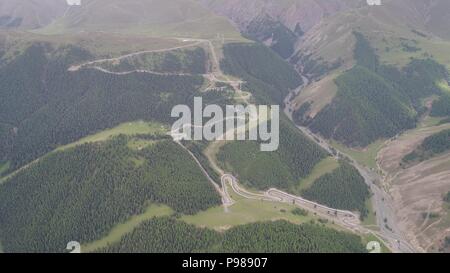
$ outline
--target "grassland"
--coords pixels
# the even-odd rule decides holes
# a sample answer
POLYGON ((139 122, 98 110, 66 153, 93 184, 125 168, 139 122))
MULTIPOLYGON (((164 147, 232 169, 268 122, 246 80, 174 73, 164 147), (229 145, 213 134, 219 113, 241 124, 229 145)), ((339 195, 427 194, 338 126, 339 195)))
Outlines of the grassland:
POLYGON ((380 55, 381 63, 390 64, 402 67, 409 63, 412 58, 418 58, 420 59, 428 56, 432 57, 444 65, 450 70, 450 42, 446 41, 429 39, 422 39, 415 37, 410 37, 418 42, 418 43, 414 46, 421 49, 415 52, 409 52, 402 49, 401 45, 401 41, 399 41, 398 37, 381 38, 379 37, 374 39, 374 45, 378 50, 378 54, 380 55))
POLYGON ((367 216, 363 219, 362 224, 367 227, 370 228, 377 228, 376 216, 372 205, 372 198, 370 198, 366 200, 366 207, 368 211, 367 216))
MULTIPOLYGON (((83 144, 97 142, 106 141, 111 138, 115 136, 122 135, 126 135, 130 136, 138 134, 149 134, 164 133, 168 131, 166 127, 160 123, 154 122, 135 121, 121 124, 113 128, 105 130, 89 136, 83 138, 75 142, 59 147, 53 151, 47 154, 48 155, 54 152, 63 151, 69 148, 72 148, 83 144)), ((34 161, 14 172, 4 177, 1 176, 2 172, 6 169, 7 165, 0 165, 0 184, 8 179, 25 168, 45 157, 46 155, 34 161)), ((130 148, 138 150, 152 144, 152 141, 140 140, 133 140, 128 144, 130 148)))
POLYGON ((417 129, 419 129, 436 126, 440 125, 441 121, 445 120, 447 118, 443 117, 437 117, 425 116, 420 122, 417 127, 417 129))
POLYGON ((442 80, 436 83, 437 85, 442 91, 447 93, 450 94, 450 88, 449 83, 444 80, 442 80))
POLYGON ((332 102, 337 93, 337 87, 335 83, 335 80, 339 75, 342 71, 336 71, 315 82, 313 82, 304 88, 298 95, 294 100, 294 106, 295 110, 297 110, 306 103, 311 103, 311 107, 308 114, 312 117, 316 116, 324 107, 332 102))
POLYGON ((228 38, 237 38, 241 37, 239 32, 226 18, 216 15, 204 7, 196 1, 188 0, 174 0, 170 1, 162 0, 155 0, 144 3, 139 0, 129 0, 125 2, 120 0, 99 0, 70 11, 63 17, 39 31, 46 34, 75 33, 82 31, 106 31, 124 33, 145 34, 157 37, 188 37, 213 38, 219 33, 224 34, 228 38))
MULTIPOLYGON (((305 39, 305 47, 314 53, 313 58, 317 59, 321 58, 328 63, 332 63, 339 58, 344 61, 345 67, 349 69, 353 64, 352 49, 354 48, 355 40, 352 34, 354 30, 362 33, 369 39, 372 46, 376 48, 377 54, 380 58, 381 63, 394 65, 398 67, 403 67, 411 61, 411 58, 417 58, 421 59, 431 57, 447 67, 450 72, 450 41, 438 38, 434 36, 421 36, 413 26, 421 26, 424 21, 408 22, 417 16, 415 13, 411 16, 403 16, 412 10, 405 10, 404 6, 392 4, 398 1, 392 1, 376 8, 366 7, 346 12, 343 12, 336 16, 331 16, 323 21, 318 29, 321 33, 311 32, 309 39, 305 39), (315 39, 316 35, 320 35, 321 39, 315 39), (414 48, 408 50, 407 46, 414 48)), ((423 29, 427 28, 423 25, 423 29)))
POLYGON ((6 50, 6 55, 3 57, 9 59, 16 57, 17 52, 22 52, 30 45, 34 43, 49 43, 56 48, 71 45, 75 45, 89 51, 95 58, 112 58, 135 52, 151 50, 159 50, 183 46, 190 42, 185 41, 171 37, 153 37, 149 35, 140 35, 129 33, 83 32, 67 34, 48 35, 40 29, 39 31, 21 32, 16 32, 0 33, 0 37, 4 37, 6 50))
POLYGON ((350 148, 343 145, 335 141, 331 141, 331 145, 336 149, 348 155, 354 159, 359 163, 374 170, 377 169, 376 159, 379 151, 383 146, 385 140, 379 140, 362 149, 350 148))
POLYGON ((155 205, 153 204, 148 207, 144 213, 139 215, 135 215, 125 222, 117 225, 110 231, 108 235, 99 240, 86 244, 82 246, 82 252, 92 252, 97 250, 108 246, 108 245, 118 241, 126 234, 130 232, 140 224, 154 217, 158 217, 165 216, 172 214, 173 210, 167 206, 163 205, 155 205))
POLYGON ((314 182, 316 180, 322 176, 326 174, 330 173, 334 170, 339 167, 339 164, 337 160, 332 157, 329 157, 324 159, 315 166, 309 176, 301 180, 298 187, 295 190, 299 193, 303 190, 309 188, 314 182))
MULTIPOLYGON (((259 200, 247 199, 238 195, 227 185, 230 194, 235 203, 225 211, 223 207, 215 207, 191 216, 184 216, 180 219, 188 223, 202 227, 212 228, 218 230, 224 230, 236 226, 251 223, 267 221, 284 220, 297 224, 299 224, 320 219, 312 214, 305 216, 301 216, 293 214, 294 206, 287 204, 259 200)), ((338 227, 329 223, 329 225, 339 229, 338 227)))
MULTIPOLYGON (((246 224, 259 222, 281 220, 285 220, 295 224, 300 224, 320 219, 319 217, 312 215, 302 216, 293 214, 294 206, 287 204, 265 201, 247 199, 238 195, 228 186, 231 197, 236 202, 226 210, 221 206, 214 207, 194 215, 185 215, 181 216, 180 220, 192 225, 214 229, 220 231, 233 227, 246 224)), ((98 250, 118 241, 126 234, 131 232, 140 224, 154 217, 159 217, 172 215, 174 211, 167 206, 151 204, 143 214, 132 216, 127 221, 116 226, 103 238, 93 242, 88 243, 82 246, 82 252, 92 252, 98 250)), ((344 230, 332 223, 327 223, 324 225, 340 230, 344 230)))
MULTIPOLYGON (((116 127, 106 130, 100 132, 83 138, 77 141, 70 144, 59 147, 57 151, 65 150, 65 149, 80 145, 87 143, 105 141, 115 136, 123 134, 124 135, 149 134, 164 133, 168 130, 164 125, 158 123, 152 122, 136 121, 134 122, 130 122, 124 123, 116 127)), ((134 143, 137 149, 141 143, 134 143)))

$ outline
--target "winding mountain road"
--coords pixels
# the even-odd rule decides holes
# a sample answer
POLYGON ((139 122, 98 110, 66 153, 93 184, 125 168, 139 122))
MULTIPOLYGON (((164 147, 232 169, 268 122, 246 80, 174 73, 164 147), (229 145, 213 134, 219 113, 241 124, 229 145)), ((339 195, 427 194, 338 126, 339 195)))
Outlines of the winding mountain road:
MULTIPOLYGON (((187 48, 193 47, 201 44, 202 43, 206 42, 206 40, 197 40, 193 43, 192 43, 185 45, 174 47, 161 49, 149 50, 140 51, 127 54, 118 57, 99 59, 95 60, 76 65, 71 65, 73 66, 69 67, 68 71, 74 72, 79 70, 84 67, 96 64, 107 62, 114 62, 139 55, 151 53, 160 53, 172 51, 187 48)), ((189 41, 187 40, 182 40, 185 41, 189 41)), ((181 41, 181 38, 177 38, 180 39, 181 41)))
MULTIPOLYGON (((222 188, 214 181, 198 160, 193 153, 178 141, 175 141, 188 152, 217 191, 221 196, 225 210, 234 203, 227 189, 227 183, 239 195, 245 198, 292 204, 331 220, 340 225, 348 229, 365 234, 371 233, 381 238, 387 242, 390 249, 395 252, 415 252, 415 249, 406 242, 398 231, 395 224, 395 217, 390 204, 390 199, 389 195, 377 186, 374 182, 379 180, 378 174, 374 173, 360 165, 348 155, 341 153, 350 159, 353 166, 359 171, 374 194, 374 207, 377 212, 377 221, 380 228, 379 232, 374 231, 362 226, 359 220, 359 215, 349 211, 337 210, 273 188, 263 193, 252 193, 240 187, 236 178, 229 174, 224 174, 223 170, 220 170, 222 188)), ((215 51, 213 43, 209 40, 185 38, 175 38, 187 42, 193 42, 186 45, 163 49, 141 51, 113 58, 90 61, 85 63, 71 66, 68 70, 73 72, 81 69, 87 67, 99 70, 105 73, 124 75, 132 73, 148 73, 166 75, 173 75, 170 73, 165 73, 143 70, 137 70, 125 72, 112 72, 97 66, 91 67, 90 66, 105 62, 116 61, 142 54, 164 52, 197 46, 203 43, 207 43, 210 49, 213 64, 210 73, 203 76, 213 82, 221 82, 230 84, 236 93, 241 95, 242 99, 248 103, 248 97, 244 97, 241 88, 242 81, 238 80, 230 80, 221 70, 217 55, 215 51)), ((297 126, 302 132, 321 147, 333 155, 333 150, 329 144, 319 136, 311 132, 308 128, 297 126)), ((292 121, 292 115, 293 109, 291 103, 292 98, 296 96, 303 88, 309 84, 308 79, 302 75, 304 84, 289 94, 285 100, 285 113, 292 121)), ((217 169, 218 165, 214 162, 211 162, 217 169)))

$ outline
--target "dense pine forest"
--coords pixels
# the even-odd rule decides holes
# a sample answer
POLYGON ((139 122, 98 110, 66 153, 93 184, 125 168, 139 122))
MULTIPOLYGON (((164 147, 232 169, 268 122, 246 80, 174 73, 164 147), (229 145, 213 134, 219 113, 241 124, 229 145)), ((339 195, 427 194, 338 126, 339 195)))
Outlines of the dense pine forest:
POLYGON ((248 38, 257 41, 265 41, 270 40, 271 42, 270 48, 284 59, 289 58, 295 51, 295 44, 299 36, 304 34, 299 25, 298 25, 294 32, 281 23, 270 18, 261 16, 256 18, 251 21, 245 30, 244 35, 248 38))
POLYGON ((226 44, 223 49, 225 58, 221 61, 221 67, 225 73, 238 77, 246 81, 247 88, 257 99, 259 103, 263 103, 270 104, 275 103, 281 105, 291 89, 295 88, 302 84, 302 79, 293 68, 280 57, 272 51, 263 45, 257 44, 226 44))
POLYGON ((433 107, 431 112, 431 116, 444 117, 450 116, 450 94, 446 94, 448 93, 444 94, 438 99, 438 100, 433 103, 433 107))
POLYGON ((220 232, 196 227, 169 217, 155 218, 142 224, 131 233, 124 236, 121 241, 103 250, 103 252, 122 252, 126 253, 133 252, 155 253, 164 252, 176 253, 209 252, 242 253, 254 252, 259 253, 297 253, 356 252, 361 253, 366 251, 361 242, 361 238, 355 235, 337 231, 314 224, 297 225, 282 221, 249 224, 232 228, 224 232, 220 232))
POLYGON ((307 108, 301 108, 295 113, 296 121, 309 126, 313 131, 321 134, 327 138, 335 139, 347 145, 364 147, 380 138, 389 138, 404 130, 415 127, 417 120, 426 110, 422 104, 421 100, 432 95, 439 95, 443 97, 434 105, 432 113, 436 115, 445 115, 445 109, 449 109, 450 105, 445 100, 445 96, 435 83, 449 77, 446 68, 430 59, 414 60, 401 70, 391 66, 381 65, 376 54, 367 39, 359 33, 355 33, 357 41, 354 53, 357 65, 340 76, 335 81, 338 88, 338 93, 331 104, 327 106, 311 120, 302 116, 307 112, 307 108))
MULTIPOLYGON (((288 189, 302 177, 307 176, 315 165, 326 156, 326 152, 299 132, 283 115, 280 120, 280 145, 278 150, 274 152, 260 152, 258 142, 234 142, 223 146, 217 156, 224 168, 232 172, 246 185, 259 189, 267 189, 271 187, 277 187, 283 189, 288 189)), ((284 99, 290 91, 302 84, 302 79, 293 68, 282 59, 264 46, 259 44, 227 44, 224 48, 225 59, 221 63, 222 69, 227 73, 239 77, 246 81, 246 88, 250 90, 257 103, 266 104, 283 104, 284 99)))
POLYGON ((367 215, 367 210, 365 205, 366 199, 370 197, 369 187, 365 184, 364 179, 354 167, 345 162, 340 162, 340 167, 335 170, 330 174, 326 174, 315 181, 310 188, 307 189, 302 192, 302 196, 309 200, 313 200, 333 208, 355 211, 359 211, 362 219, 367 215))
POLYGON ((283 117, 280 121, 280 144, 278 150, 273 152, 261 152, 258 142, 240 141, 231 142, 222 147, 217 156, 225 169, 228 169, 238 177, 240 181, 248 186, 262 190, 266 190, 272 187, 287 190, 297 184, 300 179, 307 176, 318 162, 327 156, 326 152, 321 149, 313 142, 306 137, 299 133, 297 129, 285 119, 283 117))
MULTIPOLYGON (((127 75, 113 75, 90 69, 84 69, 74 72, 66 71, 71 64, 94 58, 87 52, 76 47, 69 46, 56 49, 47 44, 38 43, 29 47, 10 62, 0 69, 0 80, 3 84, 0 88, 0 161, 5 160, 12 162, 10 170, 14 170, 54 149, 58 146, 72 142, 91 133, 113 127, 123 122, 141 119, 170 122, 170 111, 175 104, 192 104, 194 95, 201 95, 199 89, 203 82, 202 76, 169 76, 140 73, 134 73, 127 75)), ((216 102, 221 100, 222 94, 216 94, 205 97, 205 104, 209 97, 216 102)))
POLYGON ((411 153, 405 156, 402 161, 403 166, 408 165, 415 163, 424 161, 433 157, 437 155, 443 154, 450 151, 450 130, 445 130, 428 137, 411 153))
POLYGON ((204 152, 207 147, 210 143, 211 142, 205 141, 182 141, 183 146, 185 146, 197 159, 200 163, 201 165, 206 171, 214 182, 221 186, 221 178, 219 174, 211 165, 211 164, 208 159, 205 155, 204 152))
MULTIPOLYGON (((63 250, 67 242, 76 240, 82 243, 89 242, 102 237, 115 225, 126 220, 132 215, 141 213, 151 203, 166 204, 179 213, 190 214, 221 204, 220 197, 187 152, 177 144, 169 140, 151 140, 148 146, 138 151, 129 147, 129 137, 119 136, 107 142, 87 144, 61 152, 52 153, 18 173, 0 185, 0 236, 4 250, 15 252, 58 252, 63 250)), ((141 138, 150 139, 143 136, 135 136, 141 138)))

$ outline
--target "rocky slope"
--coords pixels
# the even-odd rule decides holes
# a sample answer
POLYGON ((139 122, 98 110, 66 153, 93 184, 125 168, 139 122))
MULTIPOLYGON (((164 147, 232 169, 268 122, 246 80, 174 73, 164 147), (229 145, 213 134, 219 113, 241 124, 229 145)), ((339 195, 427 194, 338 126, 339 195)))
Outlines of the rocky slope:
POLYGON ((274 50, 283 57, 287 58, 295 52, 295 48, 299 38, 317 24, 324 18, 331 16, 336 13, 361 4, 361 0, 287 0, 277 1, 255 0, 242 1, 240 0, 198 0, 203 4, 218 14, 228 17, 245 35, 253 39, 263 42, 274 50))
POLYGON ((293 31, 299 26, 303 31, 307 31, 319 22, 323 18, 332 15, 341 10, 354 6, 361 1, 355 0, 283 0, 279 1, 251 0, 244 1, 238 0, 199 0, 204 4, 219 14, 229 17, 234 22, 243 30, 255 19, 263 15, 283 23, 286 27, 293 31))

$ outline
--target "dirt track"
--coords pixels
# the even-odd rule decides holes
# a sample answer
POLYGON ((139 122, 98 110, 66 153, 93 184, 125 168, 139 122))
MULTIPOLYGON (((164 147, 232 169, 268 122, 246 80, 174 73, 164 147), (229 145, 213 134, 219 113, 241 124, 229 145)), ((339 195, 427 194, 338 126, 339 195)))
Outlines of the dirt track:
POLYGON ((427 137, 442 130, 450 128, 450 125, 435 126, 407 131, 396 139, 387 142, 384 148, 379 151, 378 158, 378 162, 379 166, 385 174, 384 184, 389 188, 394 201, 394 209, 398 219, 398 226, 416 248, 426 251, 435 251, 439 246, 439 239, 449 235, 450 233, 446 226, 441 224, 448 220, 449 214, 443 203, 443 194, 447 193, 450 189, 450 153, 441 155, 404 169, 400 167, 400 163, 403 157, 412 151, 427 137))

